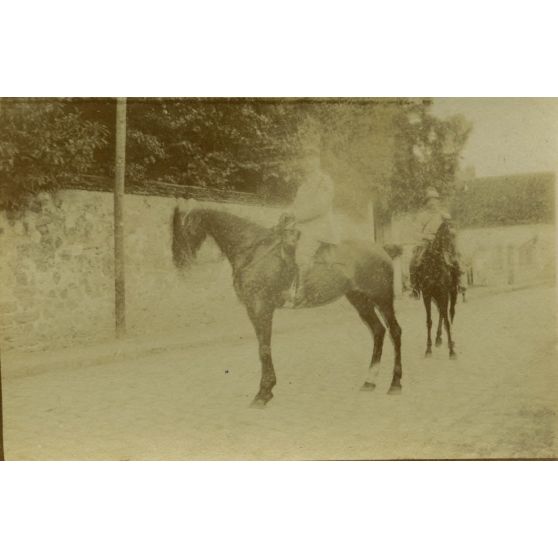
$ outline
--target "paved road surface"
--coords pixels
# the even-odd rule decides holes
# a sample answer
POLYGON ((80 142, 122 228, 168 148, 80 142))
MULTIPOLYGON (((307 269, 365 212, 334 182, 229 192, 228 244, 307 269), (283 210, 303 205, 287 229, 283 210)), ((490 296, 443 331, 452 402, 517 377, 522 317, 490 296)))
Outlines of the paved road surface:
POLYGON ((257 390, 259 375, 255 342, 252 336, 224 336, 225 340, 188 347, 179 345, 156 353, 138 352, 127 359, 87 366, 59 367, 30 375, 5 373, 5 434, 7 459, 288 459, 469 458, 557 457, 556 434, 558 405, 555 297, 553 288, 542 287, 481 297, 473 295, 469 303, 458 305, 455 332, 459 360, 449 361, 446 346, 435 350, 432 359, 424 359, 424 313, 420 302, 399 301, 399 319, 403 329, 403 393, 399 396, 386 396, 391 376, 393 352, 387 337, 378 389, 373 393, 360 392, 371 350, 369 334, 347 302, 342 301, 321 309, 278 313, 273 346, 278 382, 273 400, 264 411, 247 407, 257 390))

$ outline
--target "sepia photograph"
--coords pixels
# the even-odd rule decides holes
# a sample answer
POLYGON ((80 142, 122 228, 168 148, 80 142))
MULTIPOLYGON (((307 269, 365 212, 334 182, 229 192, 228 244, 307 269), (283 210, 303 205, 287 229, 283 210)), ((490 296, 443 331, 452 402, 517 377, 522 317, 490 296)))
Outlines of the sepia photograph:
POLYGON ((545 460, 558 458, 558 363, 556 269, 556 179, 558 144, 558 98, 529 97, 373 98, 366 97, 0 97, 0 454, 8 461, 378 460, 545 460))
POLYGON ((557 257, 558 91, 555 75, 555 9, 543 2, 524 4, 416 2, 203 2, 71 3, 70 1, 8 3, 3 8, 0 126, 0 552, 10 558, 232 557, 302 558, 548 556, 554 546, 558 415, 558 324, 557 257))

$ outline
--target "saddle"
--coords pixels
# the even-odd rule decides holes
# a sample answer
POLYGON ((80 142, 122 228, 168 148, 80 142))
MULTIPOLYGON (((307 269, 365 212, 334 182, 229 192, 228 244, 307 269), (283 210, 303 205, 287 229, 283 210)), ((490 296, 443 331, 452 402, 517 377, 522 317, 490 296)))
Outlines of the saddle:
POLYGON ((237 280, 242 273, 273 251, 279 248, 283 259, 295 268, 295 252, 296 244, 301 232, 295 229, 286 227, 284 221, 280 220, 278 224, 247 246, 243 257, 234 273, 237 280), (266 248, 258 252, 259 248, 266 248))
POLYGON ((338 296, 340 285, 353 280, 353 275, 350 271, 351 266, 347 262, 339 260, 335 245, 321 241, 311 258, 311 266, 300 270, 296 262, 296 249, 302 232, 297 228, 295 217, 289 214, 283 214, 275 228, 276 232, 281 239, 283 251, 288 253, 295 268, 295 272, 292 284, 286 293, 286 302, 284 307, 295 308, 313 307, 324 304, 333 300, 338 296))
MULTIPOLYGON (((278 223, 274 228, 275 234, 280 238, 280 242, 286 247, 292 247, 293 251, 293 256, 302 232, 297 227, 296 219, 293 214, 286 213, 281 215, 278 223)), ((333 259, 334 245, 322 241, 312 257, 313 263, 324 264, 331 264, 336 263, 333 259)))
POLYGON ((314 264, 321 264, 332 265, 338 263, 334 258, 334 250, 335 246, 331 244, 322 242, 316 251, 313 257, 314 264))

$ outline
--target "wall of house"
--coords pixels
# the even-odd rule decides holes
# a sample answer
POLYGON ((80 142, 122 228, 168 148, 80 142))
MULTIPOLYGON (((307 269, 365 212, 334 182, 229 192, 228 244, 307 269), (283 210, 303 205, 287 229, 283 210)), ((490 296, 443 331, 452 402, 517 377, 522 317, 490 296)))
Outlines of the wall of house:
MULTIPOLYGON (((3 348, 33 349, 93 342, 114 336, 114 279, 113 198, 111 193, 74 190, 66 190, 51 194, 40 194, 30 209, 17 216, 0 211, 0 340, 3 348)), ((233 292, 230 266, 211 240, 206 241, 199 253, 196 264, 184 273, 179 273, 173 265, 171 251, 171 218, 176 202, 175 198, 135 195, 125 195, 125 257, 127 330, 129 334, 162 333, 196 323, 205 324, 230 318, 232 324, 239 305, 233 292)), ((220 202, 197 202, 201 206, 226 210, 267 226, 275 224, 283 208, 220 202)), ((365 222, 357 223, 338 214, 341 235, 366 237, 370 226, 365 222)))
POLYGON ((555 226, 546 224, 511 226, 460 230, 459 245, 464 259, 471 270, 473 285, 520 285, 554 278, 556 250, 555 239, 555 226))

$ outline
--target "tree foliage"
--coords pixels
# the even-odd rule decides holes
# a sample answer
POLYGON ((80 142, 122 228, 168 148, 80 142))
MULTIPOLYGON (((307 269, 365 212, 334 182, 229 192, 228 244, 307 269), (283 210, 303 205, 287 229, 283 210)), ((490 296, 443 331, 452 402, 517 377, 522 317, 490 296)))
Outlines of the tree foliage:
POLYGON ((350 213, 363 215, 367 214, 369 201, 374 200, 375 206, 380 207, 381 203, 390 196, 390 178, 393 167, 393 120, 401 109, 400 103, 396 101, 377 101, 356 99, 339 101, 333 100, 313 106, 312 115, 319 123, 319 133, 322 143, 322 158, 324 164, 338 186, 336 195, 338 204, 350 213))
POLYGON ((68 100, 54 100, 43 102, 30 99, 4 100, 0 106, 0 192, 2 205, 10 207, 19 203, 29 195, 46 190, 53 190, 75 182, 81 174, 89 172, 94 166, 95 152, 107 143, 108 129, 100 123, 84 119, 78 107, 68 100))
POLYGON ((428 187, 435 187, 443 197, 449 198, 454 193, 456 172, 459 166, 460 155, 472 128, 470 123, 461 116, 456 115, 446 119, 441 119, 431 114, 429 103, 408 104, 395 118, 395 139, 394 162, 390 195, 386 201, 391 211, 408 211, 421 206, 424 202, 424 195, 428 187))
POLYGON ((461 153, 471 130, 471 125, 462 117, 458 115, 443 120, 432 114, 430 101, 414 101, 402 99, 375 100, 338 100, 314 104, 309 115, 322 140, 322 149, 328 169, 339 186, 338 196, 340 204, 356 213, 365 213, 370 199, 374 201, 375 218, 381 221, 393 213, 417 209, 423 205, 425 192, 428 187, 436 187, 444 197, 451 197, 455 187, 455 177, 461 153))
MULTIPOLYGON (((337 183, 337 204, 356 213, 365 211, 370 198, 387 212, 399 209, 408 209, 421 203, 425 187, 436 186, 445 194, 450 191, 459 156, 469 130, 467 124, 458 117, 444 121, 431 116, 427 105, 394 100, 286 100, 256 99, 128 98, 126 171, 128 182, 158 181, 212 188, 257 193, 267 198, 287 201, 292 198, 301 179, 300 156, 309 143, 321 142, 324 165, 337 183)), ((0 106, 0 184, 2 200, 19 200, 29 193, 69 186, 78 182, 81 174, 113 175, 115 106, 114 99, 3 100, 0 106)))
POLYGON ((270 179, 278 180, 280 189, 289 189, 289 177, 285 170, 285 164, 296 151, 296 146, 291 140, 295 136, 298 123, 296 114, 280 103, 217 99, 208 100, 194 99, 162 99, 155 102, 150 99, 131 104, 129 113, 130 177, 134 180, 147 178, 211 188, 262 192, 270 179))

